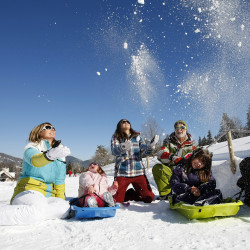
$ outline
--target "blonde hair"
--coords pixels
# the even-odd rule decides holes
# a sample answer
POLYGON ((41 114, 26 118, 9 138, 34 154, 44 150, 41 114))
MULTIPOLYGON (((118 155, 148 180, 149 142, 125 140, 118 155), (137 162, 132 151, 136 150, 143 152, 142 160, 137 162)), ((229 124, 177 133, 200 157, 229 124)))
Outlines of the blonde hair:
MULTIPOLYGON (((35 126, 37 127, 34 127, 30 133, 28 141, 29 140, 31 142, 37 143, 41 143, 39 142, 43 139, 40 135, 40 134, 42 131, 43 127, 47 124, 52 126, 52 124, 48 122, 43 122, 45 123, 40 123, 42 124, 35 126)), ((56 140, 54 139, 52 143, 52 145, 54 144, 56 140)))

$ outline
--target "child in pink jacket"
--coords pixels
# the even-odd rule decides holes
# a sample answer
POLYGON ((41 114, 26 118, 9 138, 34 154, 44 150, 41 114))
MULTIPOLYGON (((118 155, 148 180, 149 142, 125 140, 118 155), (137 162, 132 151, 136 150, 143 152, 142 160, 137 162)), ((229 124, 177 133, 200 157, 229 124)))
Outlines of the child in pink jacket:
POLYGON ((112 186, 109 186, 107 177, 105 173, 101 167, 96 163, 91 163, 86 171, 81 174, 79 178, 79 184, 78 195, 80 206, 89 207, 101 207, 108 206, 110 207, 115 206, 115 202, 113 196, 116 192, 118 188, 118 182, 114 181, 112 186))

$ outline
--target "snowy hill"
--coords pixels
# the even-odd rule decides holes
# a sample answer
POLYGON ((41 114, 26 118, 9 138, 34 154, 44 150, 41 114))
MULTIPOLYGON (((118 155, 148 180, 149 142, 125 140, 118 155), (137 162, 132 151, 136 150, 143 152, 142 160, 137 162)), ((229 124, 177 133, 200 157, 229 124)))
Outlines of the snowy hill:
MULTIPOLYGON (((150 204, 146 204, 139 202, 132 202, 130 207, 118 209, 115 217, 99 220, 48 220, 34 226, 1 226, 0 231, 1 249, 102 249, 216 249, 249 249, 250 240, 249 237, 250 207, 242 206, 239 212, 236 216, 227 218, 216 218, 204 220, 189 220, 176 212, 171 210, 167 201, 155 201, 150 204)), ((214 144, 208 149, 214 153, 213 164, 213 173, 217 181, 217 187, 222 190, 224 197, 231 196, 239 190, 235 184, 240 175, 239 166, 240 161, 245 157, 250 156, 250 137, 245 137, 233 141, 236 158, 237 171, 235 175, 230 171, 229 156, 226 142, 214 144)), ((15 183, 0 183, 0 205, 8 203, 15 187, 15 183)), ((77 196, 78 186, 78 177, 66 177, 66 193, 69 199, 77 196)), ((155 158, 150 158, 149 167, 147 174, 150 183, 155 194, 159 194, 152 176, 151 169, 158 160, 155 158)), ((114 163, 103 168, 108 174, 110 183, 114 180, 111 173, 114 167, 114 163)))
POLYGON ((11 156, 7 154, 1 153, 0 154, 0 163, 12 163, 17 166, 21 166, 22 160, 21 158, 11 156))

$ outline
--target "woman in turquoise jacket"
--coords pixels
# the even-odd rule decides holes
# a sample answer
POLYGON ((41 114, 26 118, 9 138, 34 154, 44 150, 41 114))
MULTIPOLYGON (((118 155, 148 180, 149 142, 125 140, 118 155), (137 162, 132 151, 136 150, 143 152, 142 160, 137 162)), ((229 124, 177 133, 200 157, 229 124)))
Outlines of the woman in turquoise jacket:
POLYGON ((23 159, 22 174, 19 179, 15 188, 11 201, 12 206, 6 207, 2 207, 0 211, 0 225, 28 224, 40 221, 46 219, 61 218, 66 216, 69 205, 67 201, 65 201, 65 188, 66 168, 65 157, 70 154, 70 150, 59 141, 55 141, 56 132, 54 127, 50 123, 46 122, 35 127, 31 132, 29 138, 30 142, 26 145, 23 159))

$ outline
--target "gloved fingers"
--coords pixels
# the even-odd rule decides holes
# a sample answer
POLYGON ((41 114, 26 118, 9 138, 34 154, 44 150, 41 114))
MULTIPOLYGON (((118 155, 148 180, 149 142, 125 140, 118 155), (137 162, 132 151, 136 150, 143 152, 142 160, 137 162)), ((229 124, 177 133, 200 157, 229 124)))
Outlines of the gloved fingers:
POLYGON ((159 135, 155 135, 152 139, 150 144, 152 145, 150 146, 154 146, 158 143, 159 139, 159 135))

